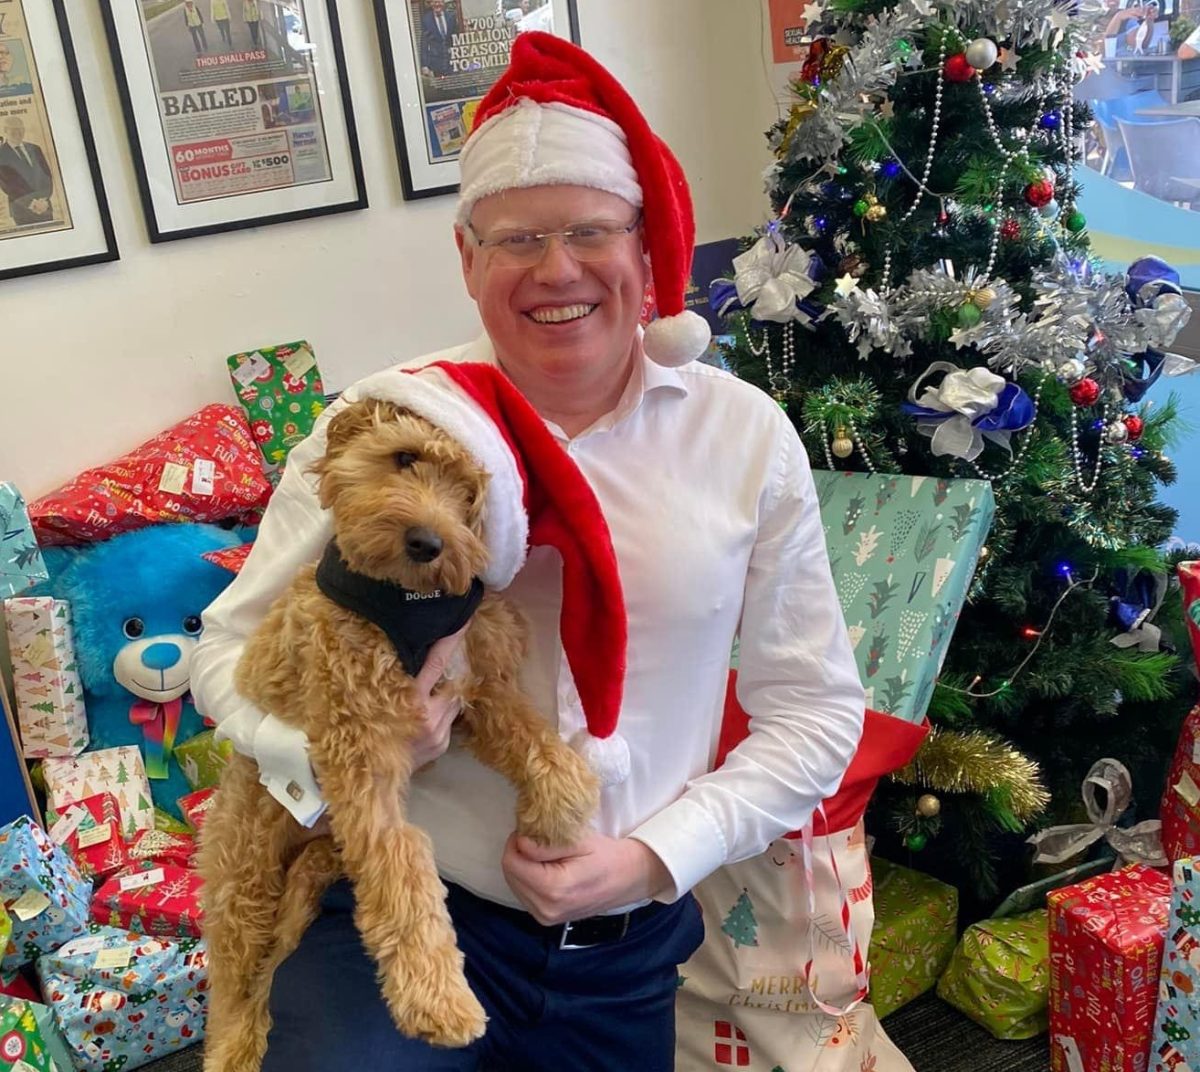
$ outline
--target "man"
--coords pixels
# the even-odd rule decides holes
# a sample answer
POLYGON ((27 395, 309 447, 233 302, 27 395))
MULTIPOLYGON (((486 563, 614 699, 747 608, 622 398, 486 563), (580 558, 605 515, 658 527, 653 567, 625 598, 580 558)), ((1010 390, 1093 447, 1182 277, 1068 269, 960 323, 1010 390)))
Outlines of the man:
POLYGON ((183 7, 183 13, 185 24, 191 34, 194 48, 197 55, 203 54, 208 49, 204 27, 204 18, 195 0, 184 0, 183 7))
MULTIPOLYGON (((542 848, 513 834, 515 795, 510 785, 448 739, 455 714, 435 687, 454 659, 456 639, 438 642, 416 681, 427 702, 427 729, 414 748, 414 774, 407 816, 431 838, 470 984, 490 1017, 485 1036, 463 1050, 437 1050, 395 1032, 353 924, 353 893, 345 882, 332 888, 300 947, 276 972, 271 1002, 273 1025, 263 1072, 313 1072, 330 1066, 419 1070, 499 1066, 533 1072, 584 1067, 612 1072, 668 1072, 673 1066, 676 969, 699 945, 704 931, 690 888, 721 865, 761 853, 773 838, 806 825, 816 805, 838 786, 862 731, 864 697, 829 571, 818 506, 804 449, 786 416, 764 393, 695 360, 708 342, 707 325, 683 306, 695 227, 683 170, 612 76, 571 42, 533 31, 514 42, 510 68, 483 100, 463 152, 456 235, 466 286, 482 314, 484 338, 424 359, 496 363, 522 392, 591 484, 611 532, 626 603, 629 640, 620 729, 631 759, 626 779, 605 789, 594 829, 577 845, 542 848), (721 724, 729 652, 740 636, 740 700, 751 716, 751 733, 716 772, 708 772, 721 724), (638 325, 645 286, 652 273, 661 315, 643 334, 638 325)), ((331 532, 307 469, 323 453, 328 414, 293 452, 242 575, 205 613, 205 633, 191 664, 196 704, 239 750, 257 759, 265 786, 299 821, 312 825, 323 809, 302 737, 237 695, 232 675, 246 640, 297 569, 319 557, 331 532)), ((535 704, 565 738, 575 740, 585 722, 559 636, 563 586, 560 557, 536 546, 506 593, 531 625, 523 684, 535 704)), ((410 376, 395 369, 349 390, 327 413, 393 382, 401 392, 410 376)))
POLYGON ((422 74, 427 77, 440 77, 451 73, 452 67, 450 57, 451 37, 459 32, 455 15, 446 9, 445 0, 427 0, 427 10, 422 14, 420 48, 422 74))
POLYGON ((1178 48, 1177 54, 1180 59, 1194 59, 1200 56, 1200 26, 1198 26, 1178 48))
POLYGON ((227 51, 233 49, 230 26, 231 18, 229 8, 229 0, 211 0, 210 14, 220 33, 227 51))
POLYGON ((12 46, 8 42, 0 41, 0 97, 20 96, 32 93, 32 84, 28 79, 14 73, 15 59, 11 50, 12 46))
POLYGON ((9 116, 4 123, 4 141, 0 146, 0 188, 7 196, 10 216, 17 227, 33 226, 53 221, 54 215, 51 197, 54 187, 51 168, 40 146, 24 140, 25 124, 19 117, 9 116))
POLYGON ((1116 10, 1110 18, 1105 29, 1105 37, 1116 39, 1117 51, 1125 51, 1142 52, 1152 36, 1155 22, 1159 12, 1158 0, 1148 0, 1143 4, 1138 4, 1116 10))
POLYGON ((243 0, 243 18, 250 32, 253 46, 256 50, 261 48, 261 13, 258 0, 243 0))

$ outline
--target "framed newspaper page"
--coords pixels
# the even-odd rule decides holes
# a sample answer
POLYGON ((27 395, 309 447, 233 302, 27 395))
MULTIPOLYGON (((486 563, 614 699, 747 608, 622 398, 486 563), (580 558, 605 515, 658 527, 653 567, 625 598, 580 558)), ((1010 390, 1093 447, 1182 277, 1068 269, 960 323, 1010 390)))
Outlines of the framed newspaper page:
POLYGON ((118 255, 67 20, 65 0, 0 0, 0 279, 114 260, 118 255))
POLYGON ((458 156, 479 103, 507 66, 512 42, 521 31, 542 30, 579 42, 576 0, 375 0, 376 18, 405 199, 413 199, 454 192, 459 184, 458 156))
POLYGON ((102 7, 151 241, 159 242, 363 208, 368 204, 334 0, 109 0, 102 7))

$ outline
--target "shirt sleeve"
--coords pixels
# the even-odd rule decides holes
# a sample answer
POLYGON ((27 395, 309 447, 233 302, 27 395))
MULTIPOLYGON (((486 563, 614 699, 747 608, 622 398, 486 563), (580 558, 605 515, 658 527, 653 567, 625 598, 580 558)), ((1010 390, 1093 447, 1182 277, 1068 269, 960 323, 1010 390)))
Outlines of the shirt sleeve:
POLYGON ((758 855, 777 837, 804 827, 819 804, 836 791, 858 745, 864 721, 865 697, 830 571, 820 511, 808 459, 792 424, 780 413, 774 465, 762 495, 758 532, 748 565, 741 622, 737 696, 749 717, 749 736, 729 753, 720 769, 691 780, 681 797, 630 833, 657 853, 672 876, 674 889, 658 896, 673 901, 719 867, 758 855))
POLYGON ((306 470, 324 452, 326 421, 343 405, 339 400, 324 412, 308 438, 291 450, 284 473, 266 511, 253 548, 236 580, 203 612, 204 631, 191 661, 191 688, 196 709, 217 724, 217 740, 230 740, 237 751, 257 761, 263 786, 301 823, 311 827, 325 810, 308 758, 308 743, 302 732, 249 702, 235 689, 234 672, 248 639, 300 568, 318 559, 332 534, 331 520, 319 504, 315 482, 306 470))
POLYGON ((1200 26, 1198 26, 1188 37, 1185 41, 1184 44, 1192 48, 1200 50, 1200 26))

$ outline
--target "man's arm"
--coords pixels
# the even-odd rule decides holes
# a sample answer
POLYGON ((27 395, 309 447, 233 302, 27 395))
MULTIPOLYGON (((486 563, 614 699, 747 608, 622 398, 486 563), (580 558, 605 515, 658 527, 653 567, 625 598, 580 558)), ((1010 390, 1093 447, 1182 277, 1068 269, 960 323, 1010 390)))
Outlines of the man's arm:
POLYGON ((774 838, 805 826, 820 803, 836 791, 861 738, 865 698, 829 568, 820 512, 807 456, 791 424, 780 411, 773 472, 763 493, 758 537, 750 558, 740 630, 738 698, 750 717, 750 735, 729 754, 720 769, 692 780, 681 797, 630 834, 654 851, 671 872, 677 898, 717 868, 761 853, 774 838))
POLYGON ((234 672, 248 639, 300 568, 318 559, 332 533, 330 520, 319 504, 315 483, 306 469, 324 453, 326 421, 343 406, 340 400, 324 412, 310 436, 291 451, 283 476, 266 511, 254 547, 237 579, 203 613, 204 632, 192 658, 192 694, 197 709, 217 724, 217 737, 230 740, 237 751, 257 761, 264 786, 304 825, 312 825, 325 809, 308 762, 307 743, 302 733, 244 699, 234 687, 234 672))
POLYGON ((1200 56, 1200 26, 1180 45, 1177 51, 1178 57, 1182 59, 1193 59, 1200 56))

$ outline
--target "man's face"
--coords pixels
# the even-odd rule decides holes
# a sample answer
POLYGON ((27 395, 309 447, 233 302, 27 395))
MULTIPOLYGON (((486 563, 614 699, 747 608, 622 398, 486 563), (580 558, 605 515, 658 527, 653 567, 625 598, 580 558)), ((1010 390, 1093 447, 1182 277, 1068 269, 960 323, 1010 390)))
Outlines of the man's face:
POLYGON ((442 15, 444 11, 444 0, 430 0, 430 6, 434 14, 438 16, 442 15))
POLYGON ((7 120, 5 124, 5 136, 7 141, 13 144, 19 144, 23 141, 23 137, 25 132, 24 123, 19 119, 14 117, 7 120))
MULTIPOLYGON (((541 375, 571 377, 583 371, 598 383, 620 374, 631 354, 648 274, 638 231, 616 238, 604 259, 580 263, 558 238, 551 239, 541 259, 530 268, 506 264, 500 251, 480 247, 470 233, 457 232, 465 281, 502 363, 513 373, 523 368, 541 375), (554 323, 546 320, 572 313, 580 314, 554 323)), ((563 230, 586 222, 630 225, 637 217, 636 209, 619 196, 585 187, 558 185, 505 191, 482 199, 474 206, 470 222, 476 234, 485 240, 503 232, 525 230, 541 233, 563 230)))
POLYGON ((0 44, 0 74, 7 74, 11 71, 13 64, 13 59, 9 47, 4 44, 0 44))

